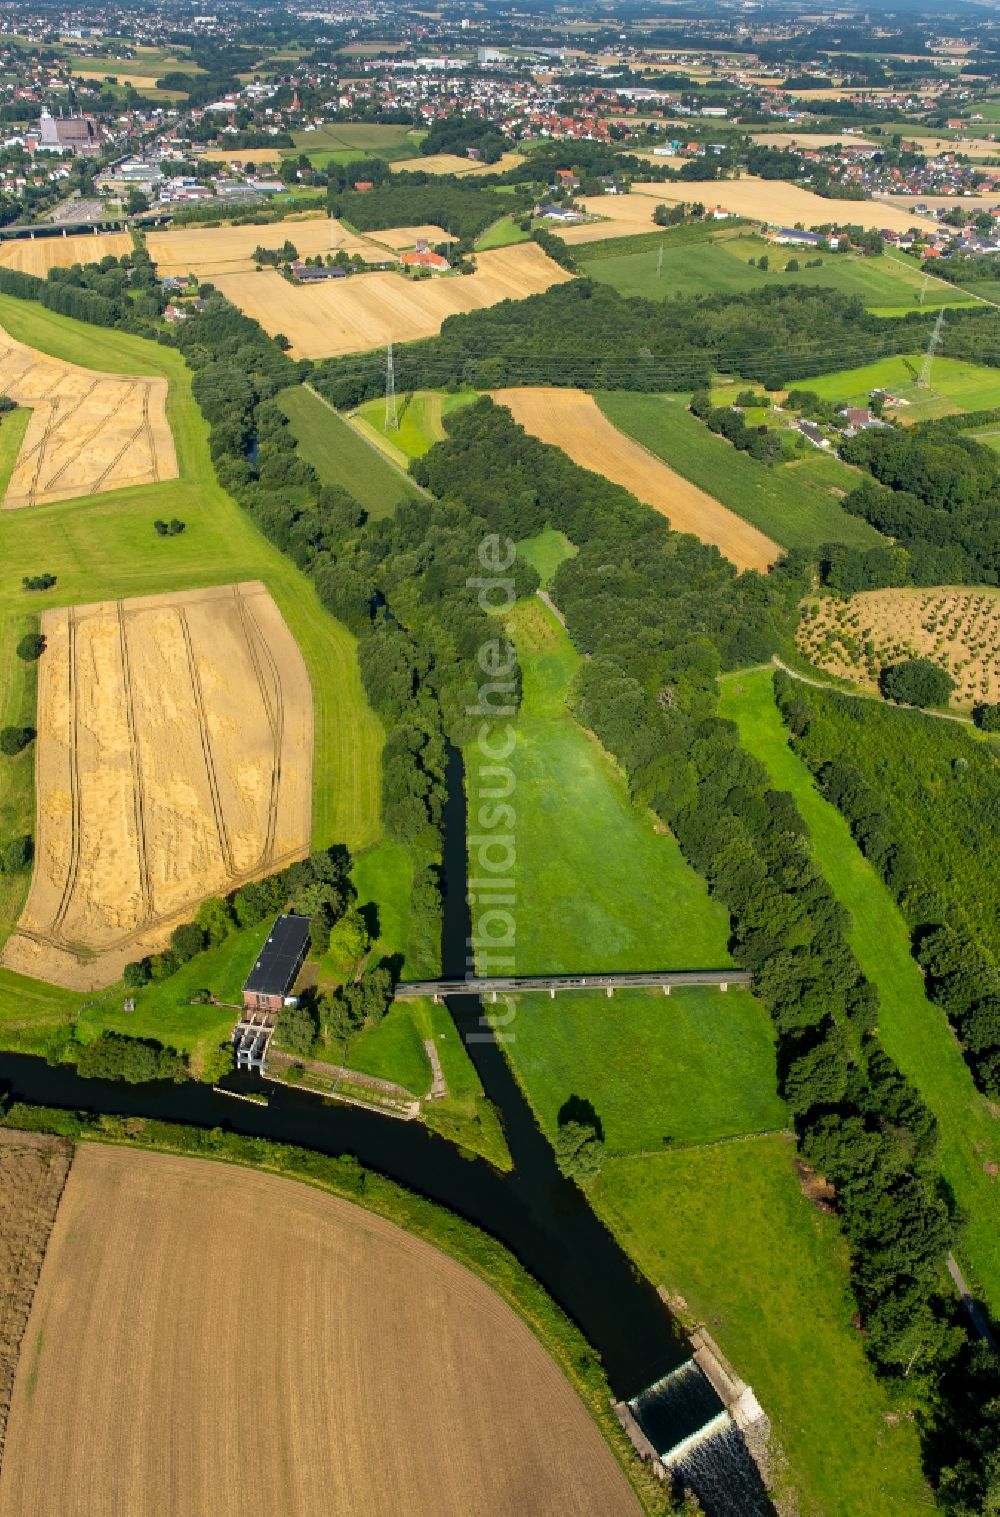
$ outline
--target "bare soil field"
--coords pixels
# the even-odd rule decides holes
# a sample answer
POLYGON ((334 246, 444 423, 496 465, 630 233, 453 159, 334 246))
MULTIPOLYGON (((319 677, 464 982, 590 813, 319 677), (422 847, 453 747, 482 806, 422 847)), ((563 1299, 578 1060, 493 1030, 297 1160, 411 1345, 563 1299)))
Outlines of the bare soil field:
POLYGON ((202 1160, 85 1144, 78 1152, 62 1200, 29 1320, 11 1411, 7 1454, 0 1479, 0 1517, 246 1517, 247 1512, 300 1517, 524 1517, 638 1517, 639 1505, 583 1404, 527 1327, 484 1283, 438 1250, 385 1220, 301 1183, 202 1160))
POLYGON ((432 174, 479 175, 498 175, 524 163, 524 155, 516 152, 505 152, 497 162, 489 164, 474 161, 456 154, 444 153, 403 160, 389 164, 393 172, 407 172, 420 171, 432 174))
MULTIPOLYGON (((912 227, 936 228, 938 224, 932 217, 915 215, 910 209, 879 201, 839 201, 827 199, 786 181, 766 180, 746 175, 737 180, 682 181, 660 184, 633 184, 632 195, 655 198, 654 203, 703 201, 708 206, 720 205, 734 214, 790 227, 799 223, 807 229, 833 222, 849 223, 869 228, 904 231, 912 227)), ((592 208, 602 215, 600 196, 592 208)))
POLYGON ((371 247, 367 239, 349 232, 335 219, 323 216, 297 222, 207 227, 188 227, 147 233, 147 248, 161 276, 182 276, 191 271, 200 279, 226 274, 254 271, 253 253, 256 247, 279 248, 287 239, 292 241, 302 257, 338 251, 370 253, 371 247))
POLYGON ((0 1129, 0 1468, 2 1461, 9 1408, 21 1344, 49 1237, 72 1158, 72 1145, 60 1138, 0 1129))
POLYGON ((721 552, 741 569, 750 568, 766 571, 782 552, 778 544, 678 474, 612 425, 599 409, 591 395, 579 390, 552 388, 526 388, 495 391, 494 401, 509 408, 515 420, 543 441, 560 447, 578 464, 620 484, 665 516, 676 531, 692 533, 704 542, 715 544, 721 552))
POLYGON ((260 581, 44 612, 41 620, 47 646, 40 665, 37 725, 35 862, 27 903, 0 959, 10 969, 74 989, 95 989, 115 982, 126 962, 164 947, 174 925, 189 918, 200 901, 306 855, 310 840, 313 733, 311 689, 303 659, 271 596, 260 581))
POLYGON ((202 156, 206 162, 228 164, 234 162, 254 164, 276 164, 280 162, 283 149, 277 148, 220 149, 209 145, 202 156))
POLYGON ((389 271, 354 276, 347 280, 296 288, 275 272, 225 275, 214 280, 219 290, 273 335, 283 333, 291 343, 293 356, 314 359, 369 350, 387 344, 436 335, 447 316, 538 293, 571 277, 531 242, 477 255, 477 271, 470 276, 450 276, 414 281, 389 271))
POLYGON ((836 146, 874 148, 878 146, 876 142, 859 135, 839 134, 804 133, 798 136, 792 133, 770 132, 752 132, 752 140, 758 144, 782 149, 794 147, 800 150, 836 146))
POLYGON ((51 267, 67 268, 76 263, 86 264, 100 261, 107 256, 119 257, 133 251, 132 237, 126 232, 102 232, 92 234, 50 235, 34 238, 13 238, 0 241, 0 266, 44 278, 51 267))
POLYGON ((27 507, 176 477, 178 470, 172 435, 166 419, 167 380, 159 377, 135 377, 100 374, 39 352, 15 340, 0 327, 0 391, 32 413, 3 502, 5 508, 27 507))
POLYGON ((807 602, 797 635, 798 646, 816 667, 872 691, 877 690, 880 668, 906 657, 927 657, 944 667, 956 683, 952 704, 969 707, 981 701, 1000 702, 1000 590, 938 587, 931 589, 905 588, 859 592, 845 601, 827 597, 807 602))

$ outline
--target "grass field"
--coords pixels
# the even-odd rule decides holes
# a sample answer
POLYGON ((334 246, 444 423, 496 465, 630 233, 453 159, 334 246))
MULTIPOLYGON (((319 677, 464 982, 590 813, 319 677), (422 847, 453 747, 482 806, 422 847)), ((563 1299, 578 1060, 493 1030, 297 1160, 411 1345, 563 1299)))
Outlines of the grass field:
POLYGON ((314 391, 304 386, 293 386, 279 393, 278 402, 288 418, 297 441, 298 451, 314 468, 323 483, 339 486, 352 494, 373 518, 389 516, 401 500, 418 496, 418 489, 399 468, 392 467, 375 447, 366 442, 335 409, 314 391))
POLYGON ((0 424, 0 502, 5 497, 32 414, 27 407, 19 406, 15 410, 5 413, 0 424))
POLYGON ((548 528, 533 537, 520 540, 517 545, 518 554, 534 567, 539 574, 542 588, 547 588, 560 564, 567 558, 574 556, 578 550, 563 533, 553 528, 548 528))
POLYGON ((311 159, 314 152, 347 153, 353 158, 369 155, 386 158, 398 158, 418 155, 420 141, 424 133, 411 131, 404 125, 385 124, 365 122, 329 122, 318 128, 298 131, 292 134, 295 154, 305 151, 311 159))
POLYGON ((847 466, 818 454, 784 465, 767 466, 738 451, 689 413, 685 398, 625 392, 604 392, 596 397, 602 412, 616 425, 685 478, 786 547, 815 547, 824 542, 838 541, 863 548, 883 541, 874 528, 843 510, 839 495, 854 488, 859 476, 847 466))
POLYGON ((401 455, 404 467, 409 459, 421 456, 446 436, 441 418, 476 399, 475 392, 453 393, 437 391, 416 391, 397 397, 398 428, 385 426, 385 403, 382 398, 366 402, 358 407, 355 415, 377 434, 382 445, 387 444, 401 455))
POLYGON ((573 1388, 522 1319, 481 1279, 434 1247, 375 1215, 308 1185, 228 1165, 94 1144, 79 1147, 59 1207, 25 1333, 0 1480, 0 1514, 60 1513, 67 1517, 127 1510, 130 1517, 163 1517, 166 1482, 172 1511, 232 1517, 250 1510, 310 1517, 371 1517, 401 1508, 451 1517, 510 1517, 529 1506, 538 1517, 579 1517, 598 1511, 631 1516, 640 1510, 616 1459, 573 1388), (267 1311, 247 1311, 247 1301, 267 1299, 267 1311), (164 1324, 184 1322, 166 1345, 164 1324), (164 1448, 164 1427, 183 1456, 164 1448), (395 1457, 385 1456, 389 1429, 395 1457))
POLYGON ((958 411, 972 411, 995 406, 1000 398, 1000 370, 960 360, 938 357, 933 358, 928 389, 918 388, 917 381, 923 362, 921 353, 887 358, 863 367, 835 371, 799 382, 799 388, 808 388, 826 399, 860 406, 866 404, 871 390, 878 387, 888 390, 895 397, 909 402, 892 413, 905 422, 915 422, 958 411))
POLYGON ((768 1415, 790 1468, 777 1471, 779 1489, 791 1485, 796 1499, 783 1508, 805 1517, 911 1517, 933 1504, 921 1480, 919 1446, 913 1423, 891 1420, 892 1403, 867 1366, 860 1337, 850 1324, 854 1304, 849 1292, 847 1251, 836 1219, 823 1214, 801 1193, 793 1163, 794 1149, 790 1138, 766 1137, 678 1150, 651 1157, 609 1159, 589 1196, 597 1210, 652 1282, 671 1292, 684 1320, 703 1322, 740 1374, 751 1384, 768 1415))
POLYGON ((505 216, 491 226, 480 236, 475 245, 475 250, 478 252, 505 247, 529 240, 530 233, 521 229, 519 222, 520 218, 516 219, 512 216, 505 216))
POLYGON ((672 247, 666 238, 661 265, 658 248, 587 262, 587 272, 595 279, 610 285, 623 295, 657 299, 708 293, 730 294, 764 287, 793 284, 827 288, 858 298, 881 314, 903 314, 911 310, 970 304, 971 296, 940 281, 930 281, 921 303, 922 276, 919 270, 891 257, 864 258, 848 254, 815 254, 809 250, 775 246, 758 236, 721 233, 711 241, 672 247), (767 254, 770 268, 762 271, 748 262, 767 254), (822 257, 822 267, 809 269, 803 266, 814 256, 822 257), (798 259, 799 271, 785 272, 789 260, 798 259))
MULTIPOLYGON (((580 659, 552 613, 537 599, 517 604, 509 622, 524 674, 524 700, 515 727, 518 742, 510 762, 516 778, 517 921, 516 964, 519 973, 625 969, 723 967, 729 963, 727 914, 710 899, 702 881, 686 864, 674 839, 657 831, 652 815, 632 806, 624 778, 600 744, 571 718, 566 707, 567 692, 580 659)), ((471 807, 476 807, 478 790, 477 753, 470 749, 468 763, 471 807)))
MULTIPOLYGON (((379 838, 379 754, 383 730, 363 699, 354 640, 322 607, 309 581, 259 534, 250 521, 216 483, 207 447, 207 430, 190 393, 190 374, 178 353, 129 335, 72 321, 6 296, 0 299, 0 324, 20 341, 71 362, 121 373, 164 375, 171 382, 166 406, 178 456, 179 478, 154 487, 135 487, 99 497, 3 514, 0 525, 0 625, 4 638, 0 669, 8 670, 13 661, 13 644, 26 616, 56 606, 259 578, 268 586, 303 654, 313 690, 315 729, 312 845, 342 841, 359 850, 379 838), (21 575, 45 571, 58 575, 55 589, 30 596, 21 589, 21 575), (188 526, 180 537, 159 540, 152 531, 152 517, 178 515, 188 526)), ((0 1039, 9 1021, 43 1026, 60 1020, 80 1000, 1 972, 0 1039)), ((33 831, 33 787, 25 784, 0 789, 0 804, 13 830, 33 831)), ((28 881, 22 875, 11 894, 2 896, 6 910, 17 912, 28 881)), ((0 698, 20 705, 24 693, 10 692, 9 676, 0 679, 0 698)), ((12 915, 5 915, 1 936, 9 930, 12 915)))
POLYGON ((785 1127, 788 1119, 775 1089, 774 1036, 768 1015, 746 990, 691 987, 674 990, 668 999, 659 991, 617 991, 611 1001, 603 994, 562 994, 555 1003, 539 996, 524 997, 518 1006, 509 1055, 544 1130, 554 1137, 560 1110, 571 1095, 589 1102, 600 1119, 609 1153, 659 1152, 670 1143, 691 1143, 785 1127))
POLYGON ((957 1204, 967 1220, 959 1252, 968 1274, 995 1316, 1000 1310, 1000 1209, 996 1185, 983 1166, 1000 1160, 1000 1140, 987 1101, 977 1093, 943 1011, 926 1000, 920 971, 911 955, 907 926, 884 884, 857 848, 840 813, 820 795, 804 762, 789 747, 783 722, 774 702, 770 670, 730 675, 723 680, 721 714, 737 722, 744 745, 764 763, 775 786, 792 793, 810 831, 817 858, 832 889, 852 916, 849 941, 866 975, 879 990, 881 1002, 879 1029, 886 1050, 921 1092, 940 1128, 940 1166, 957 1204))

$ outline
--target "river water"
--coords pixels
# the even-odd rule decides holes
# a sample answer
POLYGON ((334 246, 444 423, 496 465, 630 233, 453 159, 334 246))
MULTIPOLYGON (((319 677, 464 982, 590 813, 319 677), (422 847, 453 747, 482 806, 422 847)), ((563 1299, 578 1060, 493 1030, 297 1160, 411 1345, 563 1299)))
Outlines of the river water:
MULTIPOLYGON (((362 1163, 459 1214, 503 1242, 576 1323, 601 1358, 615 1396, 627 1401, 689 1358, 688 1345, 652 1285, 642 1277, 575 1184, 562 1176, 475 997, 453 997, 447 1002, 487 1095, 500 1112, 515 1169, 502 1175, 481 1159, 468 1159, 417 1122, 404 1123, 354 1107, 322 1104, 313 1096, 282 1085, 262 1085, 255 1075, 234 1076, 226 1083, 241 1090, 267 1089, 269 1105, 233 1101, 196 1082, 135 1085, 80 1078, 72 1066, 52 1066, 35 1057, 0 1053, 0 1087, 15 1100, 58 1107, 150 1117, 208 1127, 219 1126, 244 1134, 295 1144, 333 1155, 351 1153, 362 1163)), ((465 977, 469 924, 466 890, 465 799, 461 755, 453 749, 449 755, 444 861, 446 889, 441 968, 447 977, 465 977)))

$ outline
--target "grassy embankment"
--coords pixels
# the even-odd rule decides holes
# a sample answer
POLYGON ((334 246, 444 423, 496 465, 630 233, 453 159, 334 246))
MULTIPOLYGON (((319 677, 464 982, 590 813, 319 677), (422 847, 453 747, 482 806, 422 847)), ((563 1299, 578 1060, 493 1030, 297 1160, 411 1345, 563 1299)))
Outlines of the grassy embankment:
MULTIPOLYGON (((207 430, 190 393, 190 373, 179 354, 140 338, 67 320, 36 305, 0 298, 0 322, 16 339, 82 366, 115 372, 164 375, 170 383, 167 409, 178 457, 179 477, 172 481, 0 514, 0 636, 0 699, 6 719, 29 719, 34 699, 32 675, 14 656, 14 646, 29 619, 47 607, 259 578, 267 584, 295 636, 309 670, 315 717, 313 845, 344 841, 355 851, 370 847, 380 837, 378 757, 383 733, 362 692, 353 637, 323 609, 308 579, 258 533, 246 515, 217 485, 207 448, 207 430), (152 531, 153 517, 175 515, 188 523, 183 536, 159 540, 152 531), (55 573, 58 584, 48 592, 24 592, 22 574, 55 573)), ((7 1046, 38 1047, 51 1027, 78 1011, 81 997, 0 970, 0 1037, 7 1046)), ((129 1028, 134 1034, 160 1036, 167 1021, 174 1040, 194 1051, 217 1038, 218 1011, 185 1008, 182 1024, 172 1014, 181 986, 174 979, 142 992, 129 1028)), ((34 831, 33 754, 0 765, 0 809, 6 834, 34 831)), ((7 937, 28 888, 26 874, 11 882, 0 897, 0 936, 7 937)), ((84 1025, 110 1025, 117 997, 93 998, 84 1025)), ((218 969, 209 955, 198 960, 199 984, 218 969)))
POLYGON ((686 397, 622 392, 600 392, 595 398, 610 421, 683 476, 784 546, 814 548, 831 540, 859 547, 874 546, 883 540, 867 522, 844 511, 839 496, 854 489, 860 477, 855 469, 816 452, 789 463, 768 466, 733 448, 725 439, 713 433, 688 411, 686 397))
POLYGON ((519 223, 522 218, 516 218, 512 216, 505 216, 488 228, 476 241, 475 251, 480 252, 514 245, 530 240, 530 231, 523 231, 519 223))
POLYGON ((879 1031, 886 1050, 917 1087, 936 1118, 940 1131, 940 1167, 966 1223, 957 1252, 968 1275, 995 1315, 1000 1314, 1000 1214, 996 1185, 983 1166, 1000 1158, 1000 1142, 987 1101, 978 1094, 943 1012, 925 998, 921 974, 911 955, 908 929, 886 886, 856 846, 840 813, 818 793, 807 766, 788 745, 786 730, 773 699, 771 672, 766 670, 727 676, 723 682, 722 714, 738 723, 744 745, 765 764, 775 786, 792 793, 812 836, 816 855, 835 894, 852 916, 849 941, 867 977, 878 987, 881 1004, 879 1031))
POLYGON ((867 307, 882 315, 901 315, 913 310, 971 304, 971 296, 940 281, 929 281, 925 291, 922 270, 891 257, 866 258, 851 254, 817 253, 813 250, 778 247, 753 234, 736 234, 724 231, 705 241, 676 244, 664 235, 662 262, 655 242, 638 251, 625 251, 611 258, 588 258, 582 246, 577 255, 589 276, 614 288, 622 295, 658 299, 709 293, 736 294, 765 287, 794 285, 825 288, 860 298, 867 307), (763 256, 768 258, 767 270, 749 264, 763 256), (805 263, 819 256, 822 266, 806 269, 805 263), (788 272, 787 264, 797 259, 799 269, 788 272))
MULTIPOLYGON (((653 993, 522 998, 506 1046, 519 1081, 548 1135, 554 1136, 560 1108, 570 1095, 591 1103, 603 1125, 610 1155, 589 1198, 653 1281, 683 1298, 682 1317, 703 1322, 761 1397, 786 1456, 802 1514, 847 1517, 866 1509, 907 1517, 925 1501, 914 1430, 885 1424, 889 1403, 867 1368, 851 1319, 846 1252, 836 1220, 820 1213, 802 1193, 795 1172, 784 1110, 777 1096, 771 1021, 748 993, 731 989, 653 993)), ((518 896, 516 955, 519 969, 635 968, 727 963, 727 920, 670 838, 630 803, 624 779, 597 742, 570 718, 564 700, 579 658, 551 615, 537 602, 520 604, 510 620, 526 682, 514 756, 518 896)), ((548 533, 520 545, 528 560, 566 556, 548 533)), ((470 802, 476 804, 475 751, 469 754, 470 802)))

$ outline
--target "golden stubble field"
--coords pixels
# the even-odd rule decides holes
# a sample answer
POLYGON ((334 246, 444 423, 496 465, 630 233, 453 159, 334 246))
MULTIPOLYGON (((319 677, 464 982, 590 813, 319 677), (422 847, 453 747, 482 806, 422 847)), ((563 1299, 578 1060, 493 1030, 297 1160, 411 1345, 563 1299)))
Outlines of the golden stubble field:
POLYGON ((435 175, 471 175, 484 176, 499 175, 521 165, 525 160, 523 154, 513 151, 506 151, 495 163, 489 164, 478 162, 456 154, 443 153, 399 161, 389 164, 393 172, 423 172, 435 175))
POLYGON ((843 601, 829 596, 807 602, 797 634, 798 647, 816 667, 873 691, 877 690, 881 667, 907 657, 927 657, 944 667, 956 683, 951 702, 961 706, 1000 701, 1000 590, 942 587, 926 589, 908 588, 862 591, 843 601))
POLYGON ((248 1517, 384 1517, 391 1512, 423 1517, 638 1517, 639 1505, 583 1404, 526 1326, 484 1283, 439 1251, 368 1212, 295 1181, 197 1159, 85 1145, 79 1149, 59 1209, 24 1339, 0 1484, 0 1517, 248 1517))
POLYGON ((125 963, 164 947, 173 927, 191 916, 199 902, 306 855, 310 840, 313 732, 311 688, 302 656, 268 591, 260 581, 48 611, 41 618, 47 645, 40 664, 37 726, 35 862, 27 903, 0 959, 10 969, 74 989, 93 990, 118 980, 125 963))
POLYGON ((780 546, 677 473, 606 419, 589 393, 572 389, 550 388, 523 388, 493 391, 495 403, 508 407, 516 421, 535 437, 561 448, 579 465, 616 482, 668 518, 674 530, 690 533, 715 546, 738 567, 766 571, 782 552, 780 546))
POLYGON ((39 352, 19 342, 0 328, 0 392, 32 412, 3 502, 5 508, 25 507, 174 478, 178 471, 172 436, 166 418, 167 381, 163 378, 100 374, 39 352))
POLYGON ((272 335, 283 332, 291 344, 293 356, 314 359, 369 350, 393 341, 400 342, 436 335, 446 317, 539 293, 572 277, 532 242, 477 255, 477 272, 467 276, 454 275, 414 281, 392 271, 356 275, 345 280, 310 286, 294 286, 275 272, 227 275, 214 280, 220 292, 261 324, 272 335))
POLYGON ((910 226, 937 227, 935 220, 877 201, 831 201, 785 181, 769 181, 746 175, 737 180, 723 180, 634 183, 628 195, 576 197, 589 213, 605 219, 598 222, 552 227, 565 242, 572 245, 657 230, 652 216, 656 205, 700 201, 708 207, 720 206, 734 215, 789 226, 800 223, 807 228, 836 221, 905 232, 910 226))
POLYGON ((254 271, 253 251, 259 246, 276 250, 290 239, 302 257, 331 253, 342 249, 348 253, 358 252, 374 261, 375 254, 368 239, 346 230, 339 221, 325 215, 307 219, 270 223, 213 227, 184 227, 162 231, 150 231, 147 235, 147 248, 160 276, 182 277, 191 272, 201 281, 219 275, 254 271))
POLYGON ((104 232, 93 234, 52 235, 0 241, 0 266, 44 279, 51 267, 67 268, 77 263, 84 264, 99 262, 108 255, 118 258, 133 251, 133 241, 128 232, 104 232))

